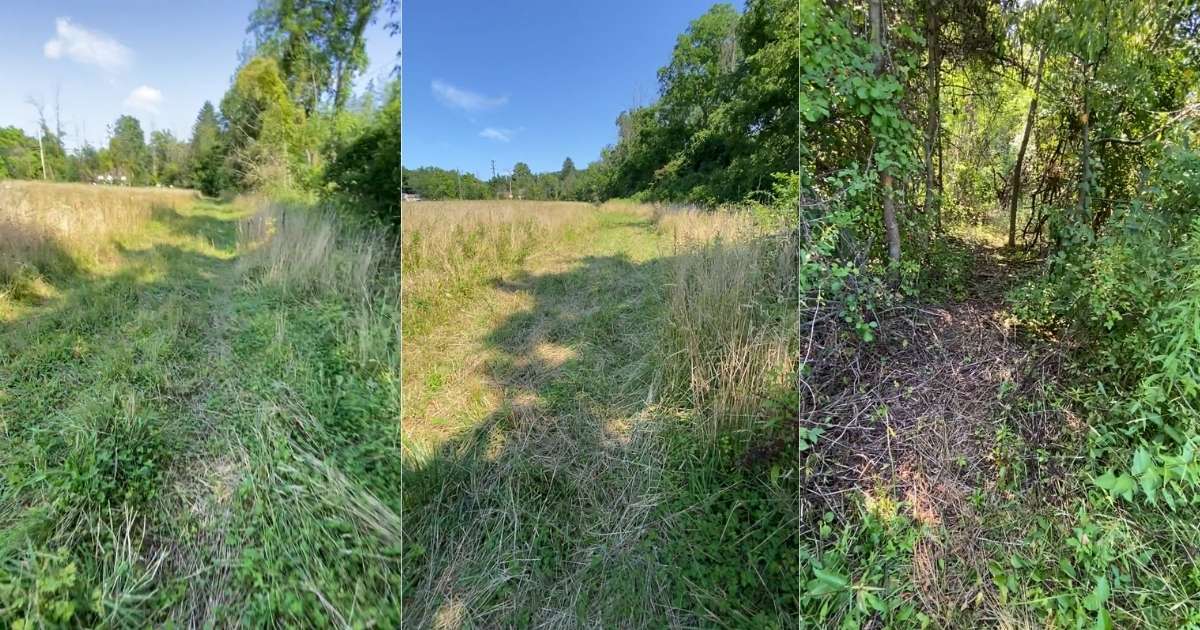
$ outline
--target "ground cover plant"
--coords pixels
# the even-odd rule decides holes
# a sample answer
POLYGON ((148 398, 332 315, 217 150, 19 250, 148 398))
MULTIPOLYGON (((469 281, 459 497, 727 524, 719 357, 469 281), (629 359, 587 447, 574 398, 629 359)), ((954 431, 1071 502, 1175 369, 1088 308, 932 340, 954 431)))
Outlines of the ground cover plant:
MULTIPOLYGON (((145 191, 116 209, 129 220, 110 233, 106 256, 96 260, 90 246, 76 251, 53 212, 19 215, 45 218, 31 233, 55 235, 73 271, 24 269, 20 282, 40 287, 39 291, 6 291, 0 298, 5 316, 0 334, 0 422, 3 433, 3 536, 0 540, 0 616, 9 624, 95 626, 385 623, 398 620, 400 544, 398 287, 387 247, 368 233, 335 222, 327 210, 241 201, 229 204, 181 199, 175 191, 145 191)), ((109 189, 37 184, 28 199, 88 199, 90 208, 112 201, 109 189)))

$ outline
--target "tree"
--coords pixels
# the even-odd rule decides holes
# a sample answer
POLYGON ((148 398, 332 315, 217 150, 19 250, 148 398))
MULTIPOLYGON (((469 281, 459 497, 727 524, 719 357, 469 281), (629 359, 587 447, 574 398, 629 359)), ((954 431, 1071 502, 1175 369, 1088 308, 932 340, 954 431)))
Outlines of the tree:
POLYGON ((221 101, 221 113, 228 127, 228 151, 227 163, 237 183, 246 188, 276 187, 290 188, 299 171, 306 149, 304 130, 305 117, 303 112, 292 103, 275 59, 268 57, 256 57, 243 66, 238 72, 231 87, 221 101))
POLYGON ((323 98, 331 98, 335 111, 340 111, 347 101, 352 80, 367 67, 364 33, 381 4, 381 0, 260 0, 260 4, 252 14, 248 31, 254 33, 259 55, 276 59, 291 97, 309 117, 315 113, 323 98))
POLYGON ((559 173, 559 177, 561 185, 561 193, 563 197, 570 198, 573 193, 575 186, 575 182, 577 175, 576 167, 570 157, 565 158, 559 173))
POLYGON ((535 181, 533 174, 529 166, 523 162, 517 162, 514 166, 512 171, 511 178, 512 192, 514 197, 519 198, 525 198, 533 193, 535 181))
POLYGON ((362 208, 364 212, 392 225, 398 225, 400 217, 401 182, 409 183, 399 164, 401 103, 399 81, 393 81, 386 90, 384 105, 374 114, 368 129, 347 145, 339 149, 325 174, 326 187, 334 194, 346 198, 353 206, 362 208))
POLYGON ((188 147, 190 174, 190 184, 201 190, 205 195, 216 196, 227 183, 223 164, 225 159, 222 138, 222 130, 214 107, 211 102, 205 101, 198 114, 192 130, 192 134, 188 147))
POLYGON ((717 4, 691 23, 685 33, 679 36, 670 63, 658 71, 662 94, 661 111, 667 124, 691 128, 702 128, 708 125, 710 115, 722 100, 722 90, 725 86, 726 80, 736 69, 740 53, 737 38, 739 15, 730 4, 717 4))
POLYGON ((366 68, 368 61, 365 49, 364 31, 380 7, 380 0, 334 0, 329 3, 330 18, 333 28, 327 32, 329 53, 333 66, 334 79, 333 102, 335 112, 342 111, 350 94, 352 79, 366 68))
MULTIPOLYGON (((880 171, 884 197, 883 218, 888 248, 888 256, 892 266, 892 274, 893 284, 898 279, 901 250, 899 227, 896 214, 896 204, 894 186, 894 177, 890 168, 886 164, 881 164, 880 171)), ((870 0, 870 23, 872 47, 875 55, 873 62, 876 76, 886 73, 885 60, 885 47, 886 28, 883 22, 883 13, 882 0, 870 0)))
POLYGON ((29 136, 19 127, 0 127, 0 178, 31 179, 40 177, 41 171, 39 164, 40 160, 37 140, 29 136))
POLYGON ((708 206, 739 200, 769 190, 774 173, 795 172, 800 143, 798 76, 800 67, 797 32, 800 26, 799 9, 795 0, 750 0, 741 16, 729 5, 717 5, 692 22, 677 42, 670 60, 659 72, 661 96, 656 104, 632 107, 618 116, 618 143, 603 154, 604 176, 593 181, 603 183, 605 196, 637 195, 653 199, 681 200, 708 206))
POLYGON ((109 152, 116 175, 126 177, 129 184, 140 183, 145 175, 148 155, 144 133, 139 121, 135 117, 127 115, 121 115, 110 129, 109 152))
POLYGON ((1023 167, 1031 133, 1037 116, 1038 100, 1041 89, 1046 53, 1046 48, 1042 47, 1040 51, 1037 66, 1035 83, 1013 171, 1009 203, 1009 220, 1007 246, 1014 249, 1016 245, 1016 231, 1018 208, 1021 192, 1023 167))
POLYGON ((156 130, 151 133, 149 150, 151 155, 151 162, 153 166, 152 181, 156 184, 177 185, 182 186, 187 184, 187 163, 189 150, 188 145, 180 141, 168 130, 156 130))

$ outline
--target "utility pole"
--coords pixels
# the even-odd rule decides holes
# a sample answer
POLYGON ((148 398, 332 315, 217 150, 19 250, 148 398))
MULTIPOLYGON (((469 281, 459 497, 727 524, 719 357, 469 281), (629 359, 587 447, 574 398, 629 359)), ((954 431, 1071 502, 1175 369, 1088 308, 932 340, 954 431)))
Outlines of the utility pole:
MULTIPOLYGON (((496 180, 497 175, 496 174, 494 158, 491 162, 492 180, 493 190, 494 188, 494 184, 496 180)), ((494 191, 494 195, 498 197, 498 194, 494 191)))
POLYGON ((45 160, 42 134, 39 130, 38 138, 40 158, 41 162, 42 178, 46 181, 47 176, 45 160))
POLYGON ((458 191, 458 199, 461 200, 462 198, 461 174, 461 171, 455 170, 456 174, 458 191))

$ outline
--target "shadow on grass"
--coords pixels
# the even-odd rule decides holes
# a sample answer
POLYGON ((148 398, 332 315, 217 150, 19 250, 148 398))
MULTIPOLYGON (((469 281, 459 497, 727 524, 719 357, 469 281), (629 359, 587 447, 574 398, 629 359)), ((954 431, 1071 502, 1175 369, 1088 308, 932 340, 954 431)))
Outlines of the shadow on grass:
MULTIPOLYGON (((236 216, 219 217, 206 213, 193 210, 188 212, 180 212, 170 207, 155 207, 151 216, 152 220, 165 226, 175 234, 197 235, 212 243, 216 247, 222 249, 232 249, 236 244, 237 234, 233 226, 236 216)), ((214 202, 205 202, 212 205, 228 205, 214 202)))
MULTIPOLYGON (((0 487, 0 575, 20 564, 27 554, 59 549, 78 571, 79 601, 90 601, 90 590, 111 567, 94 545, 127 551, 145 566, 154 566, 154 545, 171 540, 169 521, 178 515, 162 513, 163 502, 189 465, 208 428, 194 419, 206 376, 204 360, 211 321, 205 296, 229 261, 180 244, 147 242, 144 247, 112 244, 118 263, 105 272, 75 267, 41 275, 54 289, 53 297, 25 304, 15 318, 0 322, 0 422, 6 435, 0 453, 5 481, 0 487), (136 523, 133 542, 105 538, 114 522, 136 523)), ((216 218, 192 217, 160 207, 152 215, 174 235, 204 234, 221 243, 231 243, 231 225, 216 218)), ((102 625, 99 611, 80 607, 71 621, 79 625, 102 625)), ((156 584, 181 578, 164 569, 156 584)), ((163 614, 151 598, 145 614, 163 614)), ((57 253, 71 261, 70 253, 60 245, 57 253)))
POLYGON ((448 616, 478 627, 568 626, 647 627, 764 621, 786 626, 798 608, 787 591, 799 569, 783 564, 775 571, 762 566, 780 557, 797 557, 797 536, 719 525, 719 521, 745 521, 734 504, 754 505, 763 523, 788 522, 791 505, 744 495, 748 483, 741 473, 715 463, 682 425, 672 428, 658 417, 654 380, 661 354, 658 339, 672 257, 639 262, 617 255, 584 257, 572 270, 534 275, 521 272, 493 281, 495 289, 530 296, 530 308, 509 316, 488 334, 486 368, 492 388, 502 396, 499 408, 472 427, 405 461, 406 621, 425 628, 448 616), (781 573, 784 588, 755 583, 737 586, 749 566, 776 580, 781 573), (765 540, 774 545, 768 554, 749 550, 765 540))

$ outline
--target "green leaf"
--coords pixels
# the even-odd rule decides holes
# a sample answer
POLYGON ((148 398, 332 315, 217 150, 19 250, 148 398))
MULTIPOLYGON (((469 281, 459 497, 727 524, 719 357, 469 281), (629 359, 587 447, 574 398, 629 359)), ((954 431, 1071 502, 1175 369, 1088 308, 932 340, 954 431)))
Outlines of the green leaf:
POLYGON ((1101 488, 1107 491, 1111 491, 1117 480, 1111 471, 1108 471, 1101 476, 1094 479, 1094 483, 1101 488))
POLYGON ((1072 564, 1065 557, 1061 557, 1059 562, 1059 566, 1063 573, 1074 579, 1077 577, 1076 571, 1072 564))
POLYGON ((1135 476, 1140 476, 1153 465, 1153 458, 1149 452, 1145 447, 1141 447, 1135 452, 1131 469, 1131 473, 1135 476))
POLYGON ((817 596, 824 595, 844 590, 848 587, 849 583, 848 579, 840 575, 814 566, 812 570, 816 577, 808 582, 807 587, 809 594, 817 596))
POLYGON ((1088 610, 1097 611, 1101 610, 1108 599, 1111 593, 1108 581, 1106 576, 1100 576, 1093 590, 1084 600, 1083 604, 1088 610))
POLYGON ((1151 504, 1156 502, 1156 493, 1161 484, 1161 478, 1158 472, 1154 467, 1146 470, 1140 478, 1140 482, 1142 490, 1146 495, 1151 504))
POLYGON ((1116 496, 1120 496, 1128 501, 1132 501, 1134 493, 1137 487, 1136 481, 1130 475, 1123 473, 1116 480, 1109 494, 1116 496))

